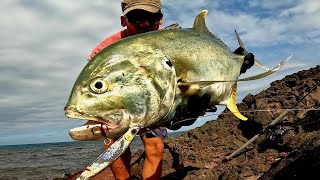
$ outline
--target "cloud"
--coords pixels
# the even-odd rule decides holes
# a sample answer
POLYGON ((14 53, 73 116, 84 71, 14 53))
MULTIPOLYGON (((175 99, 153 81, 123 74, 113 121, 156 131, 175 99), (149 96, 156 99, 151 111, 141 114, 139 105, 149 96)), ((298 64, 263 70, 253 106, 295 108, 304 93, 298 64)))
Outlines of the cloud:
POLYGON ((226 13, 224 9, 216 9, 212 12, 208 14, 207 23, 213 30, 213 31, 218 33, 223 32, 230 32, 222 34, 222 38, 227 41, 231 41, 230 37, 234 37, 232 29, 237 29, 248 44, 254 47, 284 45, 306 44, 310 41, 318 41, 320 24, 316 22, 320 17, 320 3, 316 1, 309 1, 261 1, 249 1, 249 3, 254 9, 263 8, 267 8, 278 12, 270 15, 257 15, 256 12, 248 13, 240 8, 238 9, 233 9, 232 13, 226 13), (217 21, 209 22, 209 19, 220 20, 217 21), (274 9, 279 7, 283 7, 283 9, 274 9))
POLYGON ((275 0, 253 0, 248 2, 249 6, 253 8, 261 8, 265 9, 272 10, 280 8, 286 8, 292 6, 293 6, 299 2, 298 0, 281 0, 283 1, 275 0))
MULTIPOLYGON (((63 109, 75 80, 82 69, 87 63, 86 59, 94 47, 105 38, 122 29, 120 22, 121 9, 119 1, 95 0, 62 1, 50 0, 36 0, 32 1, 14 0, 2 0, 0 4, 1 9, 0 14, 0 64, 0 82, 1 86, 0 111, 1 118, 0 125, 3 129, 0 133, 0 144, 19 143, 23 142, 23 138, 18 137, 17 132, 22 137, 27 137, 34 140, 34 143, 46 141, 70 140, 67 134, 69 128, 83 124, 83 121, 69 120, 64 117, 63 109), (47 138, 41 138, 42 134, 47 138)), ((320 2, 311 0, 278 1, 270 0, 252 0, 244 2, 239 0, 225 1, 204 1, 167 0, 163 1, 165 22, 164 26, 174 23, 180 23, 182 27, 188 28, 192 27, 195 16, 203 9, 209 9, 206 21, 209 29, 233 49, 238 47, 234 33, 234 29, 238 30, 248 50, 256 55, 262 63, 272 67, 291 54, 295 55, 285 67, 275 74, 264 80, 246 84, 239 84, 239 98, 250 92, 258 92, 274 80, 302 69, 307 69, 318 64, 320 44, 320 25, 317 21, 320 17, 320 2)), ((257 69, 248 70, 248 75, 262 72, 257 69)), ((193 126, 184 129, 192 128, 207 121, 202 119, 193 126)))
MULTIPOLYGON (((93 47, 97 44, 105 37, 120 29, 119 16, 116 18, 117 14, 121 13, 120 5, 116 2, 98 1, 80 1, 76 3, 69 1, 30 1, 30 2, 14 0, 15 1, 1 1, 1 7, 3 7, 0 13, 1 26, 0 33, 1 40, 0 47, 1 74, 0 78, 2 98, 0 100, 1 125, 5 130, 1 131, 0 135, 5 136, 9 135, 14 132, 27 132, 32 129, 37 130, 54 126, 54 124, 59 124, 60 128, 64 127, 66 120, 63 112, 63 108, 69 95, 70 90, 75 79, 86 63, 86 57, 88 57, 93 47)), ((7 143, 1 140, 0 144, 7 143)), ((77 124, 84 123, 79 121, 77 124)))

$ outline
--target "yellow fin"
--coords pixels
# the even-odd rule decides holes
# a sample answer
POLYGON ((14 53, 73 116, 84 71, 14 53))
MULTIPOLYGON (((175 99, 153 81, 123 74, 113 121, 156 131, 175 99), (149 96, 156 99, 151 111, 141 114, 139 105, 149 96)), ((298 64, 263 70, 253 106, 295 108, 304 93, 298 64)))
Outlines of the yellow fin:
POLYGON ((244 116, 240 113, 236 104, 236 99, 237 85, 236 85, 233 90, 231 95, 227 103, 227 106, 230 111, 237 117, 240 119, 245 121, 249 119, 248 118, 244 116))
POLYGON ((199 13, 201 14, 198 14, 194 21, 193 28, 194 28, 202 32, 209 34, 211 34, 211 33, 206 26, 205 19, 206 15, 208 12, 208 10, 203 10, 199 13))

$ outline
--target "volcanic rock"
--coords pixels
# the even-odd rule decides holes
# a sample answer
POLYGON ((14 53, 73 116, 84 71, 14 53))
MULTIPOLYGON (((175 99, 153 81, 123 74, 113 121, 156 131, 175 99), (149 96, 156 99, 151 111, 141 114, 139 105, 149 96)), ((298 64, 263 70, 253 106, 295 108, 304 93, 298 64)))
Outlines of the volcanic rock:
MULTIPOLYGON (((238 104, 239 110, 248 113, 242 113, 250 119, 247 121, 240 121, 226 109, 216 120, 209 121, 202 126, 182 133, 178 136, 165 141, 165 152, 163 158, 163 166, 162 179, 201 179, 205 180, 212 179, 247 179, 251 180, 258 179, 314 179, 319 175, 320 169, 320 66, 306 70, 287 76, 281 80, 274 81, 269 88, 255 95, 249 94, 244 98, 242 103, 238 104), (264 132, 255 142, 250 145, 238 155, 229 161, 224 161, 225 158, 265 128, 264 132), (286 109, 293 109, 280 122, 271 128, 265 129, 269 124, 282 113, 286 109), (267 111, 255 111, 257 110, 269 110, 267 111), (298 103, 305 95, 306 97, 298 103)), ((143 157, 132 165, 132 172, 137 179, 141 178, 141 170, 143 161, 143 157)))

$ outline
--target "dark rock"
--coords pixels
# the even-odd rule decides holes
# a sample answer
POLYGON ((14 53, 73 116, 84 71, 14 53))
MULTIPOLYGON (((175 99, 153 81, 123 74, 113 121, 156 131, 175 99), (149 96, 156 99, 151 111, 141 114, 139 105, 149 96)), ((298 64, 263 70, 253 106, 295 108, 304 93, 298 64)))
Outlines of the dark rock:
POLYGON ((273 166, 265 173, 261 176, 260 180, 279 179, 317 179, 319 173, 320 167, 320 134, 318 133, 305 140, 298 149, 292 152, 286 157, 278 162, 273 166))
POLYGON ((272 82, 269 88, 256 95, 247 95, 239 106, 240 111, 267 110, 274 110, 272 111, 262 111, 243 114, 249 118, 248 122, 240 121, 231 114, 224 114, 231 111, 226 110, 220 115, 218 119, 206 123, 201 127, 184 132, 179 136, 166 141, 166 150, 164 155, 162 179, 279 179, 313 179, 318 176, 320 169, 320 112, 311 109, 320 109, 320 86, 313 90, 302 102, 297 104, 300 98, 306 95, 319 82, 320 76, 320 65, 307 71, 303 71, 287 76, 283 79, 272 82), (245 150, 230 161, 224 162, 225 157, 229 155, 241 146, 249 139, 259 132, 268 125, 283 112, 286 108, 291 109, 304 109, 306 110, 292 111, 286 115, 281 122, 261 135, 256 142, 250 145, 245 150))

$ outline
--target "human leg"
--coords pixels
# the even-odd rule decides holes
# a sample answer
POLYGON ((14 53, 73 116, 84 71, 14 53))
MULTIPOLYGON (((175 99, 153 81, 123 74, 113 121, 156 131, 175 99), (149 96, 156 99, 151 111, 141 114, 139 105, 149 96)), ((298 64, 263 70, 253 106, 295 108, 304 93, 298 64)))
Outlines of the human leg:
POLYGON ((156 137, 151 134, 147 134, 142 137, 142 138, 145 150, 145 156, 146 154, 145 160, 143 166, 142 174, 142 178, 145 180, 158 180, 161 178, 162 168, 162 157, 164 149, 164 144, 162 139, 158 137, 156 137))
MULTIPOLYGON (((130 146, 121 156, 110 165, 110 168, 113 174, 115 179, 118 180, 129 180, 130 178, 130 167, 131 155, 130 146)), ((105 143, 104 147, 106 149, 108 149, 113 142, 114 144, 114 140, 111 140, 112 143, 110 145, 106 145, 105 143)), ((103 173, 102 171, 101 173, 103 173)))

